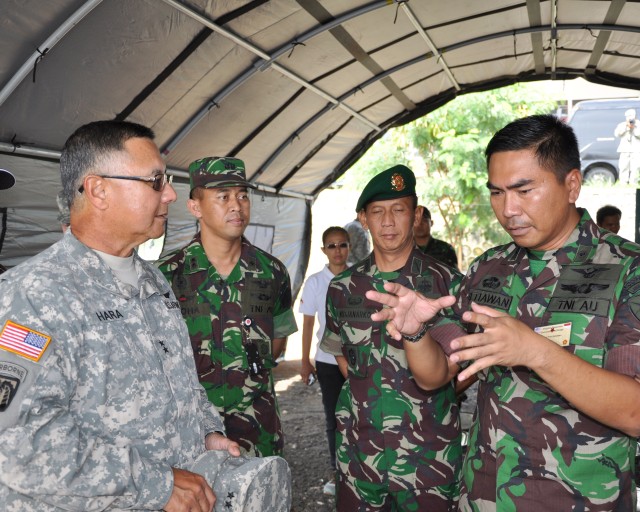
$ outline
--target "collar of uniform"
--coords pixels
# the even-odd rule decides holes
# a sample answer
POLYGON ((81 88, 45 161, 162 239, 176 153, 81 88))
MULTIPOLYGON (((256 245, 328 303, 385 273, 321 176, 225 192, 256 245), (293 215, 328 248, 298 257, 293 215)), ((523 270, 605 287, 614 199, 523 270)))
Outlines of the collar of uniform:
POLYGON ((246 274, 262 274, 263 270, 258 261, 258 256, 256 247, 252 244, 243 236, 242 239, 242 244, 240 260, 240 267, 243 279, 246 274))
POLYGON ((579 208, 580 219, 577 225, 565 243, 563 247, 557 250, 554 255, 559 265, 581 264, 592 259, 597 248, 600 233, 597 226, 590 216, 586 209, 579 208))
MULTIPOLYGON (((551 260, 555 258, 559 265, 566 265, 574 263, 581 263, 592 258, 597 246, 599 238, 599 233, 597 225, 593 221, 586 209, 578 208, 580 215, 580 220, 571 234, 563 246, 555 251, 548 251, 543 259, 551 260)), ((511 266, 516 262, 528 259, 527 251, 528 250, 512 242, 501 247, 505 254, 502 264, 511 266)))
MULTIPOLYGON (((210 262, 202 245, 200 232, 198 232, 184 251, 184 274, 191 274, 211 269, 217 272, 210 262)), ((230 282, 243 278, 245 273, 258 274, 263 272, 257 261, 256 249, 243 235, 241 243, 240 265, 236 265, 225 281, 230 282), (238 267, 241 269, 241 274, 237 275, 238 267)))
MULTIPOLYGON (((398 272, 402 275, 417 275, 421 274, 428 269, 428 264, 423 263, 427 256, 414 244, 412 251, 402 267, 390 272, 398 272)), ((373 275, 377 273, 387 274, 389 272, 384 272, 380 271, 375 263, 374 251, 372 251, 368 257, 355 267, 355 270, 366 275, 373 275)))
MULTIPOLYGON (((77 239, 72 232, 62 238, 61 242, 79 267, 79 271, 84 273, 92 282, 93 286, 101 287, 110 293, 123 296, 128 299, 137 295, 138 291, 116 279, 108 265, 90 248, 77 239)), ((139 280, 141 295, 149 296, 154 293, 169 293, 170 286, 160 274, 153 273, 148 265, 134 251, 134 264, 139 280)))
POLYGON ((184 275, 192 274, 208 270, 211 266, 201 242, 201 233, 198 232, 184 250, 184 275))

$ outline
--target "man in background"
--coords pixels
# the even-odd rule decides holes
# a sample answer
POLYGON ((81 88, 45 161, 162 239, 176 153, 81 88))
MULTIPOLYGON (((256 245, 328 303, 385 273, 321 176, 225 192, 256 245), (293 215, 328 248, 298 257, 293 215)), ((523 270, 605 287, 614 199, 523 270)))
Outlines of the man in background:
POLYGON ((619 233, 620 227, 621 215, 622 213, 620 209, 611 205, 607 205, 602 207, 597 211, 596 218, 597 225, 602 228, 610 231, 615 234, 619 233))
POLYGON ((160 264, 160 269, 172 285, 188 327, 200 381, 205 388, 209 399, 217 408, 224 419, 227 435, 251 455, 264 456, 282 454, 285 442, 271 371, 286 345, 287 337, 297 330, 292 308, 290 280, 286 268, 279 260, 251 244, 243 235, 250 221, 250 201, 248 189, 256 187, 246 180, 244 161, 235 158, 221 157, 207 157, 192 162, 189 168, 191 191, 187 206, 191 214, 199 221, 200 230, 188 245, 169 255, 160 264))
POLYGON ((363 226, 371 232, 374 251, 366 258, 333 278, 327 292, 326 327, 320 347, 335 357, 347 382, 343 385, 336 410, 337 428, 336 444, 338 465, 337 510, 341 512, 384 510, 415 510, 435 512, 452 512, 456 510, 461 456, 460 423, 453 382, 444 383, 437 391, 425 392, 418 387, 407 364, 407 355, 424 332, 409 332, 401 339, 394 339, 387 334, 384 323, 371 320, 376 305, 364 296, 371 288, 382 291, 385 282, 399 283, 429 297, 445 296, 456 292, 460 277, 457 271, 425 255, 415 245, 413 229, 420 217, 415 190, 415 174, 403 164, 379 172, 364 188, 357 202, 356 211, 363 226))
POLYGON ((625 121, 618 124, 614 131, 614 135, 621 139, 617 149, 619 156, 619 181, 624 184, 638 185, 638 170, 640 167, 640 128, 637 122, 635 109, 628 109, 625 113, 625 121))
POLYGON ((430 212, 427 207, 423 206, 417 207, 422 210, 420 217, 420 222, 414 227, 413 231, 416 243, 421 250, 426 254, 454 268, 458 268, 457 256, 454 248, 448 243, 442 240, 437 239, 431 236, 431 228, 433 224, 430 212))

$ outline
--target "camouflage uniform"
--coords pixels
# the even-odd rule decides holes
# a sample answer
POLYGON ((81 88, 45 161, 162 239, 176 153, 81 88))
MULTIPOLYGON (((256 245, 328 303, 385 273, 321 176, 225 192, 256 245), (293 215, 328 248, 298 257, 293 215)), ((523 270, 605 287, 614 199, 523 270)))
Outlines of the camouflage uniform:
MULTIPOLYGON (((470 443, 463 469, 462 510, 487 511, 559 511, 576 510, 629 512, 634 510, 635 492, 633 483, 635 440, 582 414, 527 367, 492 366, 481 374, 477 409, 470 435, 470 443)), ((470 300, 506 312, 532 328, 571 322, 571 334, 566 350, 597 367, 632 376, 640 374, 640 247, 608 232, 600 231, 584 210, 580 222, 562 249, 545 253, 546 266, 536 278, 531 278, 529 252, 513 243, 489 250, 474 262, 461 286, 458 314, 469 309, 470 300)), ((430 332, 443 343, 462 334, 444 321, 430 332)))
POLYGON ((174 487, 171 467, 189 467, 204 450, 204 435, 224 428, 218 413, 209 404, 197 379, 190 345, 183 343, 187 334, 176 300, 161 273, 136 256, 134 262, 140 285, 139 291, 117 280, 99 256, 68 233, 57 244, 0 277, 0 411, 0 509, 5 512, 163 509, 174 487), (23 344, 10 347, 12 329, 27 336, 23 344))
POLYGON ((457 255, 454 248, 448 243, 444 241, 430 237, 429 242, 423 246, 418 246, 424 253, 454 268, 458 267, 457 255))
POLYGON ((385 508, 387 495, 392 492, 402 510, 450 511, 456 508, 461 452, 459 418, 453 382, 433 392, 422 391, 415 383, 408 367, 402 341, 393 340, 386 332, 384 323, 370 321, 370 316, 376 309, 376 304, 364 296, 366 291, 373 288, 382 292, 384 282, 398 282, 427 296, 435 297, 455 292, 460 278, 459 274, 414 248, 404 267, 396 272, 382 272, 376 267, 373 255, 335 277, 330 285, 327 297, 327 322, 321 348, 335 355, 344 355, 349 365, 348 379, 342 389, 336 411, 338 427, 337 452, 339 471, 338 510, 369 510, 374 506, 385 508), (348 501, 357 495, 360 503, 348 501))
POLYGON ((285 267, 280 261, 243 239, 240 259, 229 276, 223 279, 208 260, 198 234, 186 247, 168 256, 160 266, 178 298, 189 332, 195 356, 199 379, 206 390, 209 400, 216 406, 223 417, 228 437, 237 442, 251 454, 263 456, 283 453, 284 440, 271 370, 275 365, 271 352, 272 339, 289 336, 297 330, 292 308, 290 281, 285 267))

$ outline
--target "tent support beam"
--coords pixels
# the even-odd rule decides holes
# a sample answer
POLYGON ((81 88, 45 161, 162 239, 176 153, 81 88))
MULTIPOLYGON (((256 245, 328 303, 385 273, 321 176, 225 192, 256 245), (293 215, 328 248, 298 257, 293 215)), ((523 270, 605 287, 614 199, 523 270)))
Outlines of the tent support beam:
MULTIPOLYGON (((596 42, 593 48, 592 54, 585 69, 586 73, 590 74, 594 73, 603 54, 612 32, 605 30, 601 30, 598 35, 596 42)), ((626 2, 626 0, 613 0, 610 5, 603 22, 608 25, 615 25, 626 2)))
MULTIPOLYGON (((544 55, 544 46, 541 33, 532 33, 530 37, 533 51, 535 70, 537 74, 544 74, 545 70, 544 55)), ((527 0, 526 4, 529 21, 530 26, 542 26, 542 20, 540 6, 540 0, 527 0)))
POLYGON ((88 0, 75 12, 48 38, 39 47, 23 64, 20 68, 5 85, 0 92, 0 107, 27 76, 32 72, 34 64, 45 56, 67 33, 98 5, 103 1, 101 0, 88 0))
POLYGON ((557 62, 557 52, 558 48, 557 46, 558 40, 557 17, 557 0, 551 0, 551 37, 550 41, 551 61, 551 76, 554 80, 556 76, 557 62))
MULTIPOLYGON (((253 45, 231 31, 218 25, 208 18, 198 13, 176 0, 162 0, 166 3, 188 16, 230 40, 241 47, 254 54, 267 63, 273 69, 331 103, 336 107, 344 110, 374 130, 380 132, 380 127, 344 103, 338 100, 318 87, 305 80, 278 63, 274 62, 271 56, 259 48, 253 45)), ((213 106, 212 102, 208 102, 187 124, 163 149, 163 154, 168 154, 191 130, 206 114, 213 106)), ((230 86, 233 90, 246 80, 246 75, 252 75, 253 71, 248 70, 230 86)), ((265 67, 260 64, 261 71, 265 67)))
POLYGON ((446 62, 441 52, 433 42, 411 9, 406 2, 404 2, 399 4, 406 16, 430 49, 436 59, 436 61, 442 68, 449 80, 457 91, 462 90, 446 62))

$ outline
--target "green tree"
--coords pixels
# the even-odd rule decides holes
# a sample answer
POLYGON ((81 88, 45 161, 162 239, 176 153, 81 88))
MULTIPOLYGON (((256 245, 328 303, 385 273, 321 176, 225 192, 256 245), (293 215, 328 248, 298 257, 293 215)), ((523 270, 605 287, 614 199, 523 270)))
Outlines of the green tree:
POLYGON ((463 95, 425 116, 406 125, 389 131, 349 171, 345 186, 361 188, 372 176, 396 163, 405 163, 413 169, 418 179, 418 195, 421 203, 428 207, 435 217, 437 212, 444 221, 443 229, 433 229, 436 236, 445 238, 456 248, 461 266, 465 270, 472 259, 489 247, 510 240, 493 215, 486 186, 487 178, 484 149, 495 132, 514 119, 533 114, 550 112, 555 109, 557 103, 540 93, 534 83, 516 85, 485 92, 463 95))

